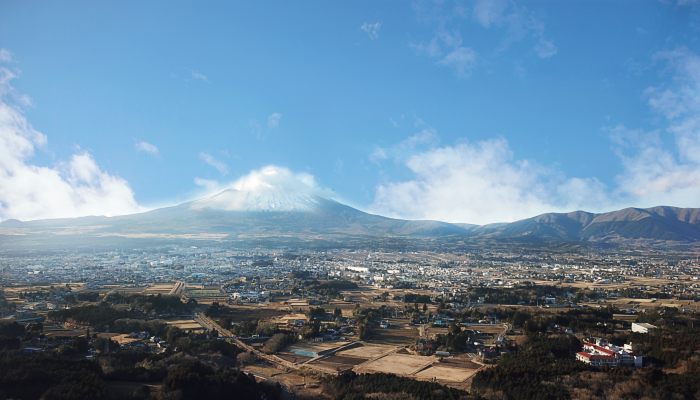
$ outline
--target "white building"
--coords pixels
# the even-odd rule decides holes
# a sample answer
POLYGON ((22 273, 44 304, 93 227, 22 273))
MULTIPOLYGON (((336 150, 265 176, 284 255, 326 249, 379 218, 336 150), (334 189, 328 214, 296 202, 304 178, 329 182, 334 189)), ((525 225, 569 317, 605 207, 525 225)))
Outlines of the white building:
POLYGON ((646 323, 632 323, 631 328, 632 332, 647 334, 651 330, 657 329, 657 327, 653 325, 646 323))

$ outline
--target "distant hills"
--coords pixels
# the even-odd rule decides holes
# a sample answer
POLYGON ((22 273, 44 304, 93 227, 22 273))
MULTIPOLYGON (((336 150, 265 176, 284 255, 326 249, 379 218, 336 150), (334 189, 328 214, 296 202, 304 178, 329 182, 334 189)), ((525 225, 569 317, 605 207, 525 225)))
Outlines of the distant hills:
POLYGON ((656 241, 670 241, 689 242, 700 241, 700 208, 681 208, 660 206, 649 208, 630 208, 599 214, 580 211, 565 213, 549 213, 510 223, 486 225, 470 229, 472 235, 497 239, 527 238, 551 241, 578 242, 599 242, 644 239, 656 241))
POLYGON ((359 239, 367 240, 392 238, 458 241, 552 243, 621 243, 643 240, 651 241, 700 242, 700 209, 671 207, 631 208, 599 214, 581 211, 566 213, 549 213, 510 223, 479 225, 455 224, 437 221, 420 221, 395 219, 367 213, 322 196, 308 193, 289 193, 269 188, 263 191, 247 192, 229 189, 212 196, 171 207, 161 208, 143 213, 113 217, 90 217, 29 221, 8 220, 0 223, 0 242, 4 242, 4 248, 11 248, 13 244, 42 243, 71 239, 75 243, 88 243, 93 239, 126 238, 133 240, 226 240, 290 238, 298 241, 359 239))

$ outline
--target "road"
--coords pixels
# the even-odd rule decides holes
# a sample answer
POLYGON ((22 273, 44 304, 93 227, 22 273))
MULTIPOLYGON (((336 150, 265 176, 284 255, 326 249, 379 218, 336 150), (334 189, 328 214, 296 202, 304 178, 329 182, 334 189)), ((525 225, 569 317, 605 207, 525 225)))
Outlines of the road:
POLYGON ((277 367, 284 369, 297 370, 301 368, 295 364, 281 358, 275 355, 266 354, 240 340, 229 330, 222 327, 215 321, 201 313, 197 313, 194 319, 204 327, 212 331, 215 331, 223 338, 241 349, 251 352, 258 358, 264 360, 277 367))
POLYGON ((180 281, 177 281, 169 293, 169 295, 173 295, 177 296, 181 295, 183 290, 184 290, 185 285, 184 282, 180 281))

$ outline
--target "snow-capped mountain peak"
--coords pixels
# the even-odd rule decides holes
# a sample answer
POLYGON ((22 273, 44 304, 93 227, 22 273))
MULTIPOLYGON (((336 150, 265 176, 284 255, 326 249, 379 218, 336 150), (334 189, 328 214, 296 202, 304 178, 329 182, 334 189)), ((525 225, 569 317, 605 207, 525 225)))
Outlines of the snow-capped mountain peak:
POLYGON ((316 208, 326 193, 320 189, 311 175, 300 173, 294 173, 283 167, 269 166, 252 172, 233 183, 230 187, 191 203, 193 209, 213 209, 231 211, 310 211, 316 208))

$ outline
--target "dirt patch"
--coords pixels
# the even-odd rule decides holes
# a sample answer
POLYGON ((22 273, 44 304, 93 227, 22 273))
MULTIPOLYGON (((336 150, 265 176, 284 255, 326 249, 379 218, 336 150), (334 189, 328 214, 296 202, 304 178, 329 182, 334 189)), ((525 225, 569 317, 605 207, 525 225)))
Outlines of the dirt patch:
POLYGON ((430 357, 396 354, 392 354, 378 359, 358 366, 361 371, 371 371, 389 373, 400 375, 410 375, 426 367, 435 361, 435 357, 430 357))
POLYGON ((435 380, 454 382, 462 382, 464 381, 476 373, 476 369, 466 369, 443 366, 438 366, 434 365, 419 372, 415 376, 420 379, 429 380, 437 379, 435 380))
POLYGON ((339 352, 336 354, 338 355, 370 359, 378 357, 396 348, 393 346, 371 345, 365 345, 361 346, 339 352))
POLYGON ((325 362, 336 364, 342 364, 354 366, 366 362, 366 359, 357 357, 343 356, 338 355, 334 355, 323 359, 324 363, 325 362))

